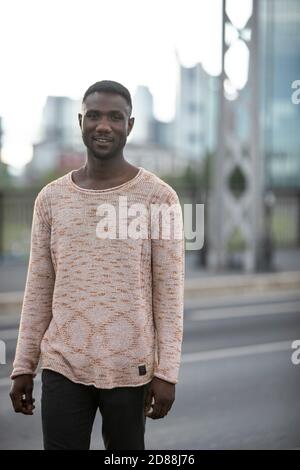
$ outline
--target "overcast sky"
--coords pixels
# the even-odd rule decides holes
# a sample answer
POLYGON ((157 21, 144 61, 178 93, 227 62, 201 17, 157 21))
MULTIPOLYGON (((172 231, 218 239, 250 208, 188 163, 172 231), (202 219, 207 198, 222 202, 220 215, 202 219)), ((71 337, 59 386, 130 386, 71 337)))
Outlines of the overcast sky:
POLYGON ((176 48, 183 66, 191 66, 200 61, 208 73, 216 76, 220 71, 221 27, 221 0, 116 0, 112 1, 90 0, 1 0, 0 40, 1 45, 0 114, 4 121, 5 138, 2 158, 14 166, 20 166, 31 158, 31 148, 41 116, 42 108, 48 95, 60 95, 80 98, 87 87, 98 80, 111 79, 123 83, 133 94, 138 84, 148 86, 154 97, 154 113, 157 118, 166 121, 170 120, 174 115, 176 75, 176 48))

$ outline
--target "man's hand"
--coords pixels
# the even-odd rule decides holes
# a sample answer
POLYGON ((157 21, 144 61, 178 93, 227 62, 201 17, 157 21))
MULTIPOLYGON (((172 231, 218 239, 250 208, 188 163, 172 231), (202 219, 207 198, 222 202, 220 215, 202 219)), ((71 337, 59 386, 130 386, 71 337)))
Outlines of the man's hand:
POLYGON ((16 413, 22 413, 26 415, 33 415, 33 411, 35 407, 34 404, 35 400, 32 396, 33 386, 33 376, 29 374, 25 374, 16 377, 13 381, 13 384, 11 388, 10 395, 14 409, 16 413))
POLYGON ((168 382, 157 377, 154 377, 151 382, 147 394, 145 402, 145 416, 149 417, 153 419, 159 419, 165 417, 168 413, 171 408, 173 403, 175 399, 175 384, 168 382))

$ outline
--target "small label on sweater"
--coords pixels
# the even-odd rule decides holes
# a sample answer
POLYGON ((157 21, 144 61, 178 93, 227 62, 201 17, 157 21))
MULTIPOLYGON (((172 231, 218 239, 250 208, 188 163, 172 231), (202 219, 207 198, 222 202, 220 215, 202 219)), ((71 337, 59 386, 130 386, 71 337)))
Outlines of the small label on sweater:
POLYGON ((138 367, 139 369, 139 375, 145 375, 146 373, 146 366, 144 365, 142 365, 138 367))

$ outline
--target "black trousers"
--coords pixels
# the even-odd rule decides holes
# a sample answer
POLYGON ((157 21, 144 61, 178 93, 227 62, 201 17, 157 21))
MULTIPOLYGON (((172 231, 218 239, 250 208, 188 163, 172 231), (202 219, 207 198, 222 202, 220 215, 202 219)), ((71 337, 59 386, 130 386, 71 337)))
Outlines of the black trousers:
POLYGON ((96 412, 99 407, 102 417, 102 437, 106 450, 145 450, 144 438, 146 419, 144 415, 144 405, 147 391, 150 383, 136 387, 119 387, 111 389, 100 389, 90 386, 74 383, 59 373, 46 369, 42 369, 42 394, 41 401, 44 450, 89 450, 91 434, 96 412))

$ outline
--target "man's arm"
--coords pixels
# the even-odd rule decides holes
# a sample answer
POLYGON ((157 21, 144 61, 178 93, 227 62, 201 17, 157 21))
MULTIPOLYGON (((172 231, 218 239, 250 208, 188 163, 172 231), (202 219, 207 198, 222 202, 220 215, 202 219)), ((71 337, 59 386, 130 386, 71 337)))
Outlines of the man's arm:
MULTIPOLYGON (((166 219, 171 221, 171 236, 168 240, 163 238, 162 226, 159 227, 159 239, 151 239, 152 267, 152 293, 153 315, 155 325, 157 344, 157 360, 155 364, 154 378, 149 389, 146 401, 146 411, 151 405, 152 397, 155 402, 151 416, 155 419, 165 416, 170 409, 175 398, 175 385, 178 381, 179 370, 181 358, 181 351, 183 332, 184 279, 185 263, 185 248, 182 212, 177 195, 174 191, 168 197, 166 202, 168 206, 177 207, 177 218, 175 212, 170 211, 170 217, 166 213, 166 219), (175 238, 174 229, 179 234, 181 238, 175 238)), ((166 222, 164 214, 162 220, 162 225, 166 222)))
MULTIPOLYGON (((51 231, 51 223, 48 205, 45 198, 43 189, 38 195, 35 201, 31 233, 31 248, 23 303, 16 351, 11 379, 19 378, 17 383, 20 383, 21 375, 24 379, 23 393, 25 396, 30 386, 28 386, 30 376, 34 378, 40 355, 40 344, 45 332, 49 325, 52 315, 52 299, 55 280, 55 274, 52 262, 50 249, 51 231)), ((16 400, 20 403, 20 391, 23 387, 16 387, 15 383, 12 388, 13 398, 11 395, 12 401, 16 400)))

